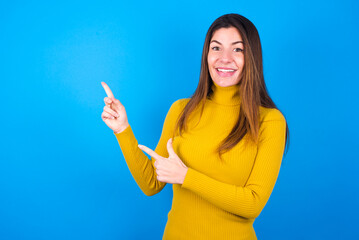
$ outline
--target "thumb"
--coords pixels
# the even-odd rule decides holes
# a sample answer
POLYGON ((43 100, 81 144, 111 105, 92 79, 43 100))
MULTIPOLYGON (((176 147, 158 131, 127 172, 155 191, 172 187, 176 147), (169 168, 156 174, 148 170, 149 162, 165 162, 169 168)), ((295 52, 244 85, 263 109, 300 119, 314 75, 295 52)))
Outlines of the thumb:
POLYGON ((174 151, 173 149, 172 142, 173 141, 172 138, 170 138, 167 143, 167 149, 170 157, 173 156, 177 155, 174 151))

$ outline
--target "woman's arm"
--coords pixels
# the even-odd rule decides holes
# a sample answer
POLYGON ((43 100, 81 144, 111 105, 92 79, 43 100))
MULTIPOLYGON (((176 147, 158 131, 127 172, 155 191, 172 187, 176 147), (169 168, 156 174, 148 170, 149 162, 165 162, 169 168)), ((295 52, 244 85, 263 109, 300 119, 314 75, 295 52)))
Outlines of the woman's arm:
MULTIPOLYGON (((151 196, 161 191, 166 184, 157 180, 156 172, 153 165, 154 161, 149 159, 142 151, 138 146, 138 142, 133 133, 131 126, 129 125, 126 129, 119 133, 114 133, 117 139, 125 159, 130 171, 136 182, 141 189, 147 196, 151 196)), ((174 129, 175 123, 179 114, 179 110, 180 100, 173 103, 168 112, 165 119, 160 139, 155 150, 157 154, 168 157, 167 146, 167 141, 171 138, 174 129)))
POLYGON ((285 117, 276 109, 268 113, 261 125, 260 132, 260 140, 258 146, 257 154, 253 169, 247 182, 244 187, 229 184, 221 182, 189 167, 183 183, 181 186, 186 189, 191 190, 213 204, 227 211, 245 218, 254 218, 258 217, 268 200, 273 189, 279 173, 280 167, 285 145, 286 125, 285 117))

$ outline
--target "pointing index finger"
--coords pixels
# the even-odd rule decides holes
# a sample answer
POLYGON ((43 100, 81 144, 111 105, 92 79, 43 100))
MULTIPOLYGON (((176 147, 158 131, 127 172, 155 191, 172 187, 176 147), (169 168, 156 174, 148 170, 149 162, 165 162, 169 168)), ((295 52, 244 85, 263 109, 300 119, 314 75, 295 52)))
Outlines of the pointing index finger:
POLYGON ((101 82, 102 85, 106 93, 109 98, 113 98, 114 100, 114 96, 108 85, 104 82, 101 82))
POLYGON ((155 159, 157 160, 162 158, 161 156, 154 151, 147 147, 143 145, 140 145, 139 143, 138 147, 145 152, 155 159))

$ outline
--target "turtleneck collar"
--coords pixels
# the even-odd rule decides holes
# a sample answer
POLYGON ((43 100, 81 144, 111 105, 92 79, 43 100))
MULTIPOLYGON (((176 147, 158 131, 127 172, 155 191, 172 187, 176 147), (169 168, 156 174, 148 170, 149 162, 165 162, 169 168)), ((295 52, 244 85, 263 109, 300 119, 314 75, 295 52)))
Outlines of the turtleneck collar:
POLYGON ((227 87, 223 87, 218 85, 213 81, 212 80, 212 84, 211 88, 213 92, 211 93, 210 98, 213 102, 214 102, 221 105, 233 106, 240 105, 241 101, 238 85, 235 85, 227 87))

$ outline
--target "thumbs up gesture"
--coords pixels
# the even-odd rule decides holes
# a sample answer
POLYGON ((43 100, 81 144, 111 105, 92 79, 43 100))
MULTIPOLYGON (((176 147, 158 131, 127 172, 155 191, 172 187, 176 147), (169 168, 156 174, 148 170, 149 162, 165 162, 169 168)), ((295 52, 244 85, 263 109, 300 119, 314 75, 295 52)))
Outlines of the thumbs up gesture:
POLYGON ((169 158, 165 158, 159 155, 155 152, 147 147, 142 145, 138 145, 139 148, 148 154, 155 159, 154 165, 156 169, 157 179, 161 182, 176 184, 183 184, 188 169, 178 156, 174 151, 172 145, 172 138, 167 141, 167 149, 169 154, 169 158))
POLYGON ((105 82, 101 82, 102 85, 107 95, 108 96, 104 98, 104 101, 106 105, 101 116, 102 119, 107 125, 109 127, 115 132, 113 133, 119 133, 126 129, 129 125, 127 115, 124 107, 119 100, 115 99, 115 98, 112 92, 108 86, 105 82))

